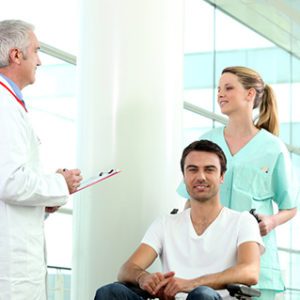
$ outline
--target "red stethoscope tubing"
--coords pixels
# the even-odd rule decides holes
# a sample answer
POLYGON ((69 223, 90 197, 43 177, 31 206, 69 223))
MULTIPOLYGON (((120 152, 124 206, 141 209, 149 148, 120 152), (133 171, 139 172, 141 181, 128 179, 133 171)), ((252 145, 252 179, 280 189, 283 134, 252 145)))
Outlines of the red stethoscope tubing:
POLYGON ((10 93, 16 100, 24 109, 27 113, 27 110, 23 102, 23 101, 20 100, 9 87, 2 82, 0 80, 0 85, 2 85, 5 89, 9 91, 10 93))

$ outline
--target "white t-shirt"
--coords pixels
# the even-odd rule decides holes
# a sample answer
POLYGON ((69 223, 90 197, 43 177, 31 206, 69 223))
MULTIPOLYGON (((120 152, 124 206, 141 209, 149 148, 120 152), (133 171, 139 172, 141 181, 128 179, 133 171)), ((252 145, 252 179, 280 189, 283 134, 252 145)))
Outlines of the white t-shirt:
POLYGON ((218 216, 200 236, 195 232, 190 215, 190 208, 176 215, 167 215, 159 218, 153 222, 143 238, 142 243, 146 244, 153 248, 159 256, 161 260, 163 272, 174 271, 179 278, 190 279, 213 273, 220 272, 235 265, 237 257, 237 250, 240 245, 245 242, 254 241, 261 245, 261 252, 264 251, 263 243, 260 234, 258 224, 254 217, 247 212, 240 213, 224 207, 218 216))

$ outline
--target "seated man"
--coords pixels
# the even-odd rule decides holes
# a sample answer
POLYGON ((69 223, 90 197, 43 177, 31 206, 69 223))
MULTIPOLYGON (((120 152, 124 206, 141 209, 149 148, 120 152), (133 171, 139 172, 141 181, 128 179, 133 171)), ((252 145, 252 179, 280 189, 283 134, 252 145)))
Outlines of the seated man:
MULTIPOLYGON (((219 191, 220 185, 223 181, 226 168, 226 158, 220 147, 208 140, 201 140, 193 143, 184 149, 181 160, 181 168, 186 186, 191 197, 191 208, 176 215, 168 215, 158 219, 150 226, 143 239, 141 244, 120 270, 118 280, 122 282, 134 284, 158 298, 167 300, 176 299, 198 300, 203 299, 220 299, 227 284, 236 283, 251 285, 258 283, 260 254, 264 250, 257 222, 254 217, 247 212, 237 212, 224 207, 220 203, 219 191), (162 263, 163 272, 150 273, 146 270, 159 255, 162 263)), ((126 286, 119 283, 114 283, 98 289, 94 300, 112 300, 116 299, 129 300, 140 300, 141 298, 126 286)))

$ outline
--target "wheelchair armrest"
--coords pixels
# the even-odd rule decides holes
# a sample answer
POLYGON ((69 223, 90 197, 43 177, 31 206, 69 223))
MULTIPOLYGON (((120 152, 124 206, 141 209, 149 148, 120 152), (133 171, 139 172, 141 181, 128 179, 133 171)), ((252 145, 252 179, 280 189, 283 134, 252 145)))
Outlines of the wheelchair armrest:
MULTIPOLYGON (((230 296, 235 297, 238 299, 251 299, 251 297, 258 297, 262 294, 259 290, 252 288, 246 285, 240 284, 229 284, 225 287, 229 292, 230 296)), ((150 295, 147 291, 143 290, 138 286, 131 283, 119 282, 117 282, 124 285, 132 291, 136 293, 136 294, 144 299, 154 299, 157 297, 150 295)))
POLYGON ((229 292, 230 296, 235 297, 241 296, 252 297, 259 297, 261 294, 262 293, 258 290, 250 287, 246 285, 240 284, 228 284, 226 287, 226 288, 229 292))
POLYGON ((155 299, 156 297, 148 293, 147 291, 143 290, 138 286, 131 283, 119 282, 117 283, 122 284, 135 293, 139 296, 143 298, 144 299, 155 299))

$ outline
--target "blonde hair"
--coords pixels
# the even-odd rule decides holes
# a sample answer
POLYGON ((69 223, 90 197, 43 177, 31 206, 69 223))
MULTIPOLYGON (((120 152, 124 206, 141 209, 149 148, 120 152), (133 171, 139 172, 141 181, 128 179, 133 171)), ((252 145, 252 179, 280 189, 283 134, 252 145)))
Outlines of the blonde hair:
POLYGON ((259 116, 255 122, 255 126, 259 129, 264 129, 275 135, 279 136, 279 123, 278 118, 277 103, 275 95, 272 88, 269 85, 265 84, 260 75, 255 71, 249 68, 240 66, 236 66, 232 67, 228 67, 223 70, 222 74, 226 73, 230 73, 236 75, 239 81, 245 89, 255 88, 256 94, 254 101, 253 109, 259 107, 259 116))

